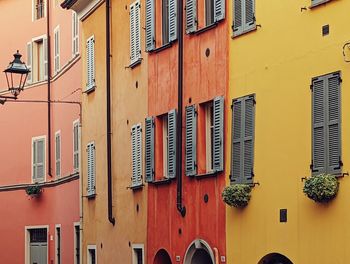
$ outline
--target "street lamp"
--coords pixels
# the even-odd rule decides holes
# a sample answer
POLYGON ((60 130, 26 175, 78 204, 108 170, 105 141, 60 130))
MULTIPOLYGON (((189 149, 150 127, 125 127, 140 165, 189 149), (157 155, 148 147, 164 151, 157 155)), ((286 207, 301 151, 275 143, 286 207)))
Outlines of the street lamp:
POLYGON ((27 79, 28 75, 30 72, 25 63, 21 61, 21 59, 22 55, 20 54, 18 50, 17 49, 17 53, 13 55, 14 59, 4 71, 5 72, 8 88, 8 90, 12 93, 13 97, 9 96, 0 96, 0 98, 17 99, 17 97, 23 89, 27 79))

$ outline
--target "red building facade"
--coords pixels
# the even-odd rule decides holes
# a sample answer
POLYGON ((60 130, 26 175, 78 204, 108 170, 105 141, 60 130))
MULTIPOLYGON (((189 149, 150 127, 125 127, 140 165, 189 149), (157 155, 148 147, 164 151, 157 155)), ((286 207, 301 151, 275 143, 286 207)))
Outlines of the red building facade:
MULTIPOLYGON (((5 69, 17 49, 23 55, 22 59, 31 70, 26 86, 16 100, 9 99, 1 105, 0 114, 1 133, 0 144, 3 151, 0 152, 1 167, 0 176, 0 205, 2 218, 0 228, 2 236, 0 240, 0 255, 1 263, 21 264, 26 263, 80 263, 80 190, 79 186, 80 124, 81 68, 79 49, 79 28, 78 19, 74 13, 62 10, 59 5, 59 1, 33 1, 5 0, 0 2, 1 15, 0 20, 1 26, 0 30, 2 42, 0 56, 0 68, 5 69)), ((5 75, 0 75, 0 90, 4 91, 2 95, 8 96, 5 75)))

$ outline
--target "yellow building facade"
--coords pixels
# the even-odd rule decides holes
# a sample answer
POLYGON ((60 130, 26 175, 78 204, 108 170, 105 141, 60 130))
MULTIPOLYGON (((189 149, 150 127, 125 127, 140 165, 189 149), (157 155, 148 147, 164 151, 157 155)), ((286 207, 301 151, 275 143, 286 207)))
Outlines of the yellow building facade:
POLYGON ((83 195, 82 210, 83 214, 82 225, 83 232, 82 253, 83 263, 139 263, 145 259, 147 223, 147 189, 142 178, 143 164, 143 137, 142 132, 147 111, 147 57, 144 51, 144 21, 143 1, 89 1, 80 0, 76 1, 65 1, 65 7, 76 10, 82 22, 82 44, 83 75, 82 86, 84 92, 82 96, 82 151, 82 171, 82 185, 83 195), (108 85, 106 53, 107 49, 106 5, 109 5, 110 29, 110 72, 110 111, 107 110, 107 90, 108 85), (110 167, 111 184, 108 180, 108 140, 107 115, 108 111, 110 115, 111 162, 110 167), (111 185, 110 191, 107 187, 111 185))
MULTIPOLYGON (((340 120, 339 158, 340 176, 349 172, 350 156, 350 140, 347 136, 350 132, 350 64, 345 60, 350 60, 350 50, 346 44, 350 39, 350 33, 347 24, 350 1, 318 1, 312 0, 290 1, 228 1, 228 19, 235 23, 228 33, 232 37, 229 41, 229 101, 253 94, 255 114, 253 121, 253 155, 251 181, 254 185, 248 206, 243 209, 227 207, 226 225, 227 229, 227 263, 245 264, 258 263, 291 263, 305 264, 314 263, 349 263, 350 251, 346 249, 350 236, 350 215, 347 208, 350 197, 350 177, 339 177, 339 192, 336 198, 327 204, 319 204, 306 197, 303 191, 305 177, 310 177, 315 164, 313 160, 313 136, 314 130, 312 114, 317 81, 333 75, 340 93, 340 120), (253 6, 249 10, 242 8, 241 3, 247 3, 253 6), (241 27, 238 17, 243 12, 241 27), (253 12, 250 19, 248 12, 253 12)), ((226 147, 226 174, 232 177, 231 164, 233 140, 226 147)), ((228 139, 232 137, 232 111, 230 111, 227 126, 228 139)), ((325 95, 331 101, 330 86, 331 82, 328 78, 325 95)), ((227 185, 232 182, 228 178, 227 185)), ((330 106, 327 111, 333 111, 330 106)))

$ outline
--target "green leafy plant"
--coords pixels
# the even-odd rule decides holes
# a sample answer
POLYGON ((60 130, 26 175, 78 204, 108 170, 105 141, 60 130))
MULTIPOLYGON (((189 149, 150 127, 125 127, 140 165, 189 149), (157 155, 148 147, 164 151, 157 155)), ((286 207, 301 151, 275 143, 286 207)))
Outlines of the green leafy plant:
POLYGON ((42 188, 38 185, 32 185, 34 186, 30 186, 25 189, 25 190, 27 194, 27 195, 34 196, 39 196, 41 193, 42 192, 42 188))
POLYGON ((306 179, 305 182, 303 190, 307 197, 315 201, 316 202, 322 203, 326 203, 333 199, 337 195, 339 187, 339 183, 337 179, 334 175, 326 174, 321 174, 319 175, 314 175, 306 179))
POLYGON ((235 184, 228 186, 223 190, 222 195, 223 201, 231 207, 242 208, 248 205, 248 203, 251 197, 251 192, 252 188, 250 185, 244 184, 235 184))

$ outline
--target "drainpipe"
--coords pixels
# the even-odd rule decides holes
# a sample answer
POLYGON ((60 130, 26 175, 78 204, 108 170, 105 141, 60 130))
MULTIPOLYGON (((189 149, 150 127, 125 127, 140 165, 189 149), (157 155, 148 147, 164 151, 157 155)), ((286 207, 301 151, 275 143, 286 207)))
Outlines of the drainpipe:
POLYGON ((176 168, 177 176, 177 209, 183 218, 186 214, 186 209, 182 202, 182 125, 183 103, 183 0, 177 2, 178 11, 177 9, 178 17, 177 15, 178 23, 178 106, 177 139, 177 170, 176 168))
POLYGON ((110 65, 111 64, 110 59, 111 55, 110 48, 110 0, 106 0, 106 88, 107 100, 106 104, 107 108, 107 166, 108 188, 108 220, 114 227, 115 223, 115 218, 113 217, 112 206, 112 166, 111 133, 111 98, 110 65))
POLYGON ((47 94, 48 108, 47 112, 48 118, 48 175, 52 177, 52 171, 51 150, 51 142, 52 144, 51 137, 51 53, 50 32, 50 1, 46 1, 46 5, 47 29, 47 55, 48 61, 47 72, 48 70, 47 77, 47 94))

